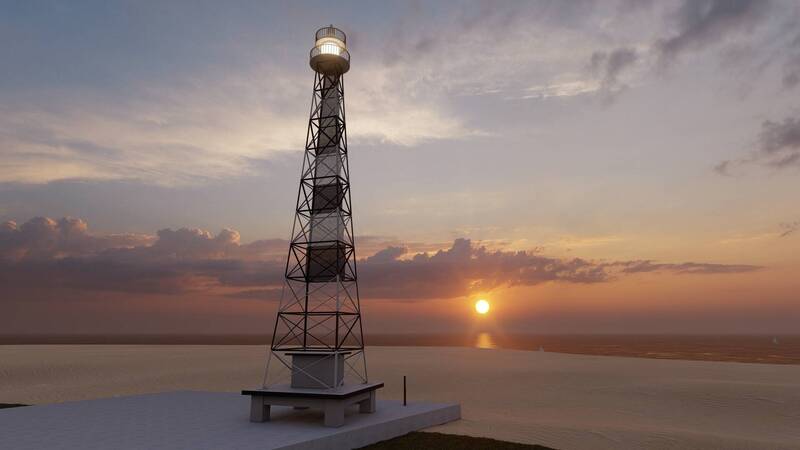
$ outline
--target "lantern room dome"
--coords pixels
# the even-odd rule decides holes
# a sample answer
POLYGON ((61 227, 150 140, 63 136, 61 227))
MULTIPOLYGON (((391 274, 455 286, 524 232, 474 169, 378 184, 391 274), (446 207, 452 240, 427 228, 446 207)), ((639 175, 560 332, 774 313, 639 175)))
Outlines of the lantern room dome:
POLYGON ((314 47, 310 51, 310 67, 317 72, 327 75, 341 75, 347 72, 350 66, 350 55, 347 49, 345 33, 339 29, 332 26, 320 28, 315 35, 316 39, 314 47))

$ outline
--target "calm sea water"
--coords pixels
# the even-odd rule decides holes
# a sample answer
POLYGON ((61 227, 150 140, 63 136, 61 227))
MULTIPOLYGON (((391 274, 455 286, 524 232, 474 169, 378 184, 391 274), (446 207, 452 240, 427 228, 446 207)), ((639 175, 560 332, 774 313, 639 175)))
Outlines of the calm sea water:
MULTIPOLYGON (((692 336, 678 335, 541 335, 500 333, 487 331, 470 334, 422 334, 366 335, 365 340, 368 346, 456 346, 486 349, 508 349, 598 355, 675 359, 722 361, 781 364, 800 364, 800 335, 781 335, 777 336, 755 335, 696 335, 692 336)), ((188 345, 199 344, 207 345, 268 344, 271 337, 263 335, 116 335, 112 336, 40 335, 0 335, 0 344, 184 344, 188 345)))
POLYGON ((800 335, 767 336, 763 335, 724 335, 720 336, 700 335, 689 336, 681 335, 539 335, 482 332, 471 335, 462 336, 454 335, 373 336, 370 345, 463 346, 490 349, 496 348, 582 354, 675 359, 725 361, 782 364, 800 364, 800 335))

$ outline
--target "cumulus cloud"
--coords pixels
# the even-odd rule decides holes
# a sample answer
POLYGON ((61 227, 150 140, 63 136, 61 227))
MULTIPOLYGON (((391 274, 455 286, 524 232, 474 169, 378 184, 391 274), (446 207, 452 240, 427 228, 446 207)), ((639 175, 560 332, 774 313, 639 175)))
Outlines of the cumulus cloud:
POLYGON ((124 234, 101 236, 93 236, 88 234, 88 227, 85 221, 75 218, 67 217, 57 220, 45 217, 36 217, 20 225, 12 221, 5 222, 0 227, 0 259, 7 260, 36 259, 52 259, 64 256, 78 256, 94 254, 99 251, 111 248, 127 248, 149 244, 153 240, 150 236, 131 234, 124 234))
POLYGON ((407 247, 394 246, 390 246, 377 252, 369 257, 365 258, 365 262, 372 264, 391 263, 407 253, 408 251, 407 247))
POLYGON ((0 227, 0 259, 3 263, 0 275, 6 288, 33 287, 45 287, 115 291, 137 293, 173 293, 202 290, 225 286, 262 286, 281 282, 280 273, 284 265, 278 260, 286 254, 286 241, 277 239, 257 241, 242 246, 238 232, 226 228, 215 235, 203 230, 186 228, 159 230, 156 236, 138 235, 115 235, 99 236, 88 233, 88 226, 83 220, 71 218, 53 219, 38 216, 19 226, 13 222, 7 222, 0 227))
MULTIPOLYGON (((18 298, 25 289, 65 289, 143 294, 176 294, 192 292, 210 293, 233 299, 278 300, 282 286, 287 241, 267 240, 242 244, 236 231, 227 229, 215 234, 197 229, 160 230, 156 236, 96 236, 89 233, 85 222, 77 219, 34 218, 20 226, 9 222, 0 227, 0 293, 5 293, 4 298, 18 298)), ((451 298, 513 286, 533 286, 549 282, 586 284, 608 282, 622 275, 649 272, 668 272, 678 274, 723 274, 756 271, 758 266, 694 263, 668 264, 649 261, 610 262, 548 257, 533 251, 490 250, 467 239, 456 239, 447 249, 410 254, 406 246, 390 245, 359 261, 362 295, 366 298, 418 299, 451 298)))
POLYGON ((606 281, 610 278, 602 265, 579 259, 563 260, 541 256, 532 252, 490 251, 484 247, 473 245, 469 239, 456 239, 450 248, 432 254, 418 253, 407 259, 398 259, 406 252, 401 248, 392 246, 359 264, 360 275, 365 281, 363 290, 367 296, 382 298, 449 298, 463 296, 475 291, 487 291, 501 286, 534 285, 550 281, 560 281, 576 283, 590 283, 606 281))
POLYGON ((240 245, 240 236, 238 232, 229 229, 225 229, 215 236, 204 230, 183 228, 178 230, 164 229, 157 232, 158 238, 150 248, 153 253, 160 256, 170 255, 179 258, 218 258, 226 255, 240 245))
POLYGON ((548 282, 578 283, 582 284, 608 282, 620 275, 651 272, 665 272, 677 274, 724 274, 748 272, 758 270, 760 266, 688 262, 678 264, 656 263, 649 261, 634 261, 614 262, 592 261, 579 258, 563 259, 544 256, 532 251, 491 251, 466 239, 456 239, 450 248, 431 253, 418 253, 408 258, 403 247, 390 247, 365 260, 359 267, 361 277, 365 280, 363 290, 367 296, 381 298, 403 298, 412 299, 460 297, 475 292, 483 292, 502 287, 521 286, 533 286, 548 282))

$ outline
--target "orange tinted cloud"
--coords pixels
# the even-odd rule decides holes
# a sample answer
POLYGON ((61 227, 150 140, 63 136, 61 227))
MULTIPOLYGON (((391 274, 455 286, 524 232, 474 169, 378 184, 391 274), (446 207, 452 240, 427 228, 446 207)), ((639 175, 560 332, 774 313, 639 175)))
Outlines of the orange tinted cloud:
MULTIPOLYGON (((145 293, 174 293, 218 290, 233 298, 256 298, 275 299, 281 284, 287 242, 277 239, 241 244, 238 232, 226 228, 217 234, 197 229, 160 230, 155 238, 129 235, 97 236, 90 234, 84 220, 64 218, 58 221, 47 218, 34 218, 20 226, 8 222, 0 232, 0 259, 4 260, 3 286, 21 288, 30 285, 77 289, 145 293)), ((489 250, 466 239, 456 239, 450 247, 431 254, 419 253, 409 256, 405 247, 389 246, 359 261, 362 295, 368 298, 427 299, 434 298, 454 298, 511 286, 533 286, 549 282, 587 284, 607 282, 625 274, 649 272, 668 272, 676 274, 724 274, 754 271, 758 266, 690 262, 675 264, 641 261, 603 262, 578 258, 564 259, 544 256, 534 251, 489 250)))

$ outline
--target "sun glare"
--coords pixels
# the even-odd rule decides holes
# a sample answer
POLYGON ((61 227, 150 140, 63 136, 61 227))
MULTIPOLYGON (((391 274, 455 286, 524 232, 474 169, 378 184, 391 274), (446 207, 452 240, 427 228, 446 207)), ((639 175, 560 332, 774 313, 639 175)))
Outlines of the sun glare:
POLYGON ((479 299, 475 304, 475 310, 480 314, 485 314, 489 311, 490 307, 490 305, 488 301, 484 299, 479 299))

